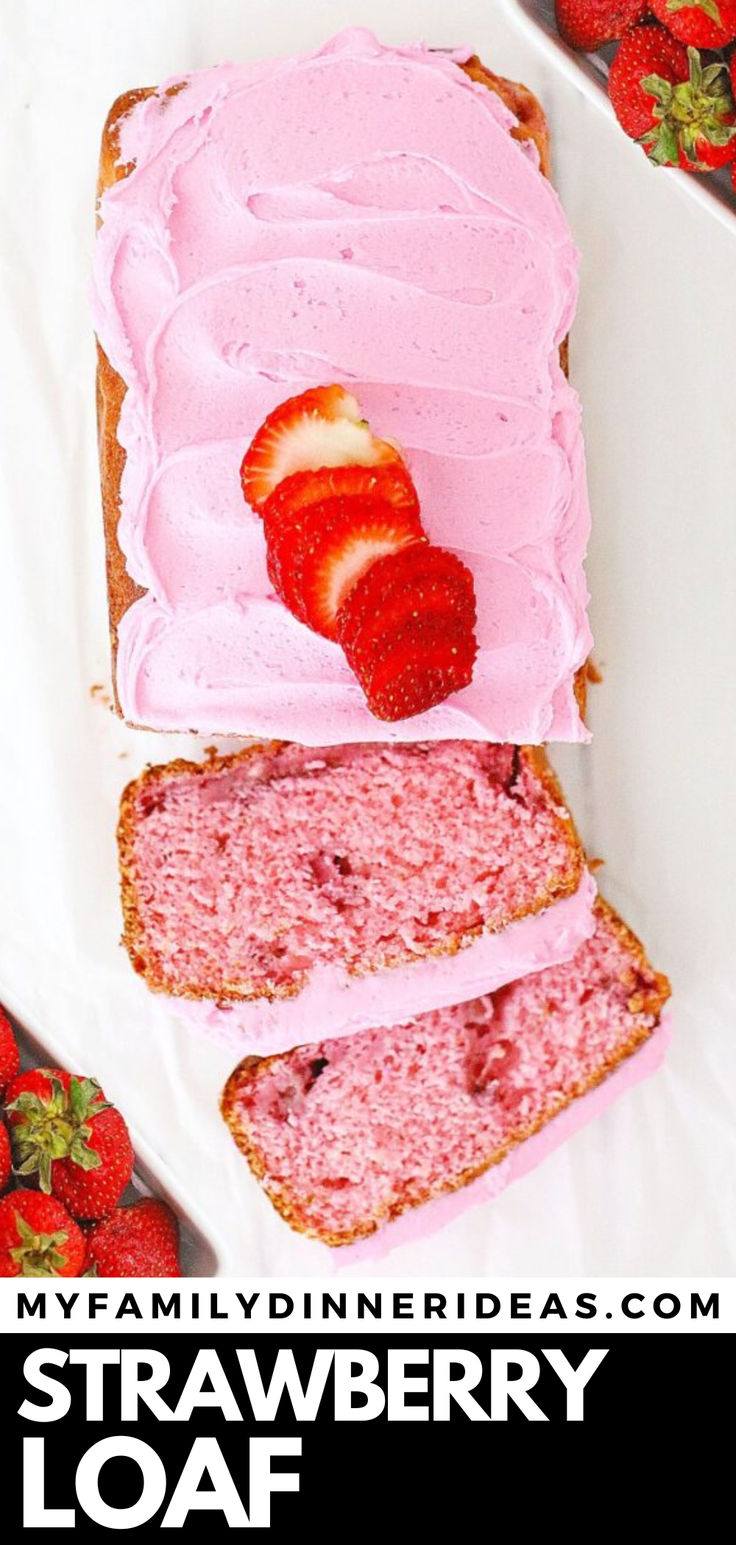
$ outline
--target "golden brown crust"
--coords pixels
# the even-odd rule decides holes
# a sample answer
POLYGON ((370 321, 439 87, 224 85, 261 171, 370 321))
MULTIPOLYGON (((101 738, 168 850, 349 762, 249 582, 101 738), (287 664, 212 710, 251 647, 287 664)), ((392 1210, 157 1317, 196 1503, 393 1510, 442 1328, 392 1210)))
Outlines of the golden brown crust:
MULTIPOLYGON (((122 378, 113 368, 102 347, 98 342, 97 396, 97 421, 109 603, 113 688, 116 710, 122 714, 117 692, 118 629, 123 615, 144 592, 128 573, 125 558, 118 541, 118 525, 120 513, 120 491, 125 455, 117 440, 117 427, 126 387, 122 378)), ((541 105, 527 88, 489 72, 474 55, 462 68, 472 78, 499 94, 519 120, 518 128, 512 131, 516 138, 532 138, 537 146, 542 172, 549 174, 549 131, 541 105)), ((113 184, 129 174, 132 165, 118 163, 120 123, 137 103, 157 93, 154 87, 130 90, 117 98, 109 112, 103 131, 99 166, 98 199, 113 184)), ((174 95, 186 85, 185 81, 169 89, 168 95, 174 95)), ((561 348, 561 362, 566 370, 566 343, 561 348)))
POLYGON ((466 1169, 411 1199, 398 1199, 389 1207, 354 1230, 339 1234, 318 1232, 295 1201, 283 1192, 265 1183, 266 1169, 263 1157, 244 1126, 241 1111, 241 1092, 247 1084, 260 1077, 275 1063, 284 1060, 288 1053, 261 1059, 254 1057, 245 1058, 229 1077, 221 1098, 221 1113, 236 1144, 247 1160, 254 1175, 261 1183, 274 1208, 294 1230, 334 1247, 345 1245, 370 1236, 385 1224, 402 1214, 438 1197, 459 1190, 501 1162, 515 1148, 538 1132, 562 1110, 593 1089, 645 1043, 659 1024, 662 1010, 670 994, 670 985, 666 976, 652 970, 640 941, 608 903, 598 896, 595 905, 597 915, 608 920, 631 958, 630 974, 620 979, 632 989, 627 1008, 633 1016, 647 1016, 646 1022, 636 1024, 631 1034, 615 1053, 586 1080, 581 1080, 568 1095, 561 1097, 536 1120, 517 1132, 513 1139, 491 1153, 481 1164, 466 1169), (652 984, 642 991, 642 979, 652 984))
POLYGON ((540 169, 546 177, 550 176, 550 163, 549 158, 550 140, 548 123, 540 102, 526 86, 495 74, 485 67, 477 55, 473 55, 462 67, 465 73, 473 80, 496 92, 518 120, 517 126, 511 131, 513 137, 522 140, 532 139, 539 153, 540 169))
MULTIPOLYGON (((102 347, 98 341, 96 387, 97 427, 106 558, 110 638, 113 668, 112 683, 116 710, 121 713, 117 691, 116 670, 119 624, 125 612, 145 592, 128 574, 125 557, 118 541, 121 481, 126 457, 116 434, 126 388, 122 377, 115 371, 102 347)), ((140 88, 125 93, 118 97, 109 111, 102 133, 97 188, 98 201, 106 190, 131 172, 130 164, 119 164, 119 129, 123 119, 137 103, 153 93, 153 88, 140 88)))
MULTIPOLYGON (((135 875, 136 804, 141 791, 180 775, 204 776, 229 770, 256 753, 276 754, 283 742, 259 742, 234 753, 211 757, 205 762, 194 762, 182 759, 150 767, 126 787, 121 798, 117 832, 123 920, 122 940, 134 969, 145 981, 150 990, 195 1001, 207 1000, 225 1004, 297 996, 302 987, 297 985, 274 989, 261 986, 248 992, 242 983, 204 985, 197 990, 171 987, 148 957, 146 933, 138 908, 135 875)), ((533 908, 512 912, 504 921, 504 927, 524 916, 534 915, 574 892, 579 886, 585 861, 582 845, 558 781, 542 747, 517 747, 514 752, 520 761, 524 761, 539 780, 554 803, 565 813, 562 834, 569 851, 570 862, 566 872, 550 883, 533 908)), ((421 952, 413 951, 385 959, 355 975, 391 968, 429 955, 440 957, 457 954, 484 931, 480 925, 459 934, 449 936, 438 945, 421 952)))

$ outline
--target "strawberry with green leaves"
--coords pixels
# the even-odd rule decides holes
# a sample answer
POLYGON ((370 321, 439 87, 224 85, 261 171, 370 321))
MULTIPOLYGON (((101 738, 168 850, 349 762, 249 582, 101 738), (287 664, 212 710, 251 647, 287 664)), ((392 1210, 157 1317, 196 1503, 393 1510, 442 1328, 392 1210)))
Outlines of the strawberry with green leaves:
POLYGON ((86 1242, 82 1230, 59 1201, 38 1191, 20 1189, 12 1191, 0 1201, 0 1277, 77 1277, 83 1272, 86 1256, 86 1242))
POLYGON ((627 29, 643 19, 648 9, 647 0, 555 0, 555 10, 558 29, 562 37, 571 47, 584 52, 593 52, 607 43, 621 38, 627 29))
POLYGON ((736 153, 736 110, 726 67, 719 62, 704 66, 696 49, 686 49, 662 27, 656 24, 636 27, 625 35, 614 58, 609 75, 609 96, 617 116, 626 133, 640 144, 654 164, 680 167, 690 171, 709 172, 731 161, 736 153))
POLYGON ((174 1213, 163 1202, 147 1197, 126 1207, 117 1208, 113 1214, 89 1230, 87 1238, 87 1266, 89 1274, 105 1277, 177 1277, 181 1275, 178 1251, 178 1226, 174 1213))
POLYGON ((118 1111, 107 1102, 97 1080, 68 1074, 62 1070, 36 1069, 12 1079, 6 1093, 6 1106, 10 1119, 15 1171, 22 1177, 38 1174, 41 1191, 54 1194, 76 1218, 92 1220, 104 1217, 115 1208, 133 1173, 134 1154, 126 1123, 118 1111))
POLYGON ((736 0, 650 0, 651 9, 658 19, 681 42, 698 48, 723 49, 736 38, 736 0))

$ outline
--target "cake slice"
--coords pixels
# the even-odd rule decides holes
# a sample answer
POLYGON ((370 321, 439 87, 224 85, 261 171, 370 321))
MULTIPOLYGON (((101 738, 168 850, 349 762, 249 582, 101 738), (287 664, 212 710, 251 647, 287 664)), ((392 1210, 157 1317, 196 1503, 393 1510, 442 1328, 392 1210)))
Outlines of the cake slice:
POLYGON ((567 222, 548 178, 548 133, 543 111, 529 90, 488 71, 471 52, 384 47, 365 29, 351 29, 305 57, 218 67, 120 97, 108 117, 102 141, 92 310, 99 343, 98 422, 116 703, 124 719, 156 729, 285 738, 307 744, 470 737, 517 743, 587 739, 580 702, 590 641, 583 562, 590 522, 578 401, 561 368, 576 301, 577 257, 567 222), (479 651, 470 684, 421 714, 387 726, 372 715, 348 663, 336 647, 291 616, 269 581, 263 527, 240 495, 239 464, 257 428, 278 405, 311 387, 334 383, 354 392, 378 433, 400 443, 418 491, 424 525, 432 544, 453 549, 474 577, 479 651))
POLYGON ((465 741, 310 749, 289 744, 260 746, 201 764, 180 761, 150 769, 128 787, 122 798, 119 837, 125 944, 135 969, 153 990, 187 1000, 205 1000, 204 1018, 244 1049, 275 1050, 321 1034, 333 1036, 453 1003, 570 955, 591 930, 593 887, 569 812, 542 751, 465 741))
POLYGON ((530 1165, 503 1162, 525 1143, 532 1150, 544 1127, 551 1135, 551 1143, 585 1118, 586 1095, 605 1079, 612 1092, 628 1058, 632 1080, 650 1069, 661 1053, 660 1017, 670 989, 666 978, 652 970, 637 939, 600 899, 596 904, 596 931, 570 961, 514 982, 494 994, 387 1029, 372 1029, 340 1041, 320 1041, 275 1058, 245 1060, 229 1079, 222 1100, 223 1117, 272 1203, 293 1228, 336 1247, 364 1238, 404 1212, 457 1190, 498 1165, 499 1186, 530 1165), (637 1068, 649 1039, 656 1055, 637 1068))

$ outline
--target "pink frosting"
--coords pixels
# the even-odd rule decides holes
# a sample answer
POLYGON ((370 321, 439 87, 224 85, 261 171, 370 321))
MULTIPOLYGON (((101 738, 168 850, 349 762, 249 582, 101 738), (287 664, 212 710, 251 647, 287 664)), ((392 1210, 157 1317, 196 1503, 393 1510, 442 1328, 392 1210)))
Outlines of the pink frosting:
POLYGON ((120 159, 136 168, 103 195, 93 285, 94 320, 102 346, 127 385, 118 434, 126 453, 118 534, 130 574, 147 592, 126 613, 120 628, 117 685, 124 716, 156 728, 274 736, 304 743, 467 737, 516 742, 586 739, 573 693, 573 676, 590 651, 583 562, 589 524, 578 401, 559 367, 558 349, 574 318, 578 260, 558 198, 538 168, 536 150, 511 138, 512 117, 496 94, 468 80, 456 66, 467 54, 384 48, 364 29, 345 31, 311 56, 205 70, 188 77, 183 91, 139 102, 120 126, 120 159), (454 548, 474 572, 480 651, 471 685, 424 715, 388 727, 372 717, 339 648, 295 621, 269 589, 261 523, 244 505, 237 476, 244 449, 265 415, 285 398, 311 385, 338 380, 351 386, 379 435, 396 437, 407 454, 431 540, 454 548))
POLYGON ((222 1009, 208 1003, 172 999, 172 1006, 194 1030, 204 1031, 239 1055, 270 1055, 325 1038, 334 1039, 374 1026, 398 1024, 419 1014, 470 1000, 543 968, 571 959, 581 944, 595 932, 594 904, 596 889, 592 876, 586 870, 576 892, 538 914, 523 918, 498 933, 483 933, 477 940, 454 955, 421 958, 406 965, 356 978, 325 964, 314 969, 306 986, 296 998, 272 1001, 261 1000, 222 1009))
POLYGON ((666 1015, 644 1045, 590 1092, 575 1100, 531 1137, 513 1149, 507 1157, 464 1188, 436 1198, 419 1208, 406 1212, 374 1235, 338 1249, 319 1244, 315 1246, 334 1269, 380 1259, 397 1247, 424 1237, 447 1224, 467 1209, 493 1200, 513 1181, 523 1177, 552 1152, 603 1111, 616 1099, 660 1067, 671 1038, 671 1021, 666 1015))

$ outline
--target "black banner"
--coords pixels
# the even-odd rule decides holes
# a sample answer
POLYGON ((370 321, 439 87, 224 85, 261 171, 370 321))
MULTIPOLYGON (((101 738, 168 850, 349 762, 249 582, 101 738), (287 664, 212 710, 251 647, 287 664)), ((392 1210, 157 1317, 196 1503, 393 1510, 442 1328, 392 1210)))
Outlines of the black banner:
POLYGON ((358 1530, 413 1536, 419 1528, 456 1531, 487 1510, 490 1530, 495 1503, 535 1510, 545 1495, 559 1524, 560 1489, 606 1470, 645 1462, 662 1444, 686 1442, 691 1466, 697 1449, 712 1460, 722 1437, 724 1373, 733 1355, 733 1335, 641 1334, 628 1336, 384 1335, 237 1335, 4 1335, 0 1419, 5 1436, 3 1468, 14 1483, 5 1490, 4 1520, 9 1541, 18 1529, 73 1529, 84 1538, 114 1530, 205 1529, 214 1537, 249 1526, 283 1539, 306 1527, 338 1540, 358 1530), (524 1459, 525 1493, 511 1495, 506 1484, 524 1459))

